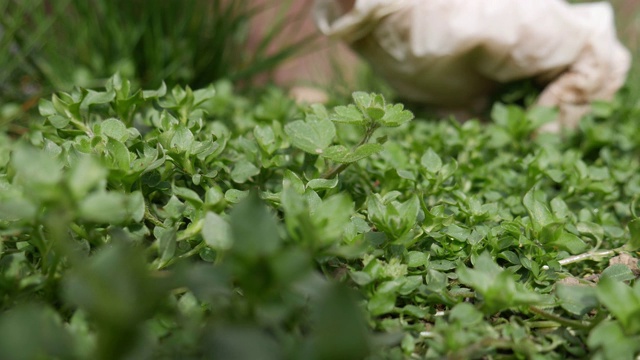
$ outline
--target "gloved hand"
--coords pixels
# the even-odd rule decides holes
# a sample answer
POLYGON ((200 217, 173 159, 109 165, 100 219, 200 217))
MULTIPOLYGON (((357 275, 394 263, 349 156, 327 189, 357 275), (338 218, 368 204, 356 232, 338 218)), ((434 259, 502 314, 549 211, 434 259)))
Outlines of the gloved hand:
POLYGON ((629 51, 621 45, 616 36, 612 8, 607 2, 572 5, 560 0, 316 0, 314 12, 317 25, 324 34, 345 41, 372 65, 373 69, 382 76, 404 97, 448 110, 467 110, 476 112, 485 107, 492 93, 502 84, 520 79, 533 78, 545 87, 537 102, 541 106, 558 106, 560 117, 556 123, 547 124, 543 130, 556 131, 563 127, 576 127, 581 116, 588 112, 592 100, 609 100, 623 84, 630 66, 631 59, 629 51))

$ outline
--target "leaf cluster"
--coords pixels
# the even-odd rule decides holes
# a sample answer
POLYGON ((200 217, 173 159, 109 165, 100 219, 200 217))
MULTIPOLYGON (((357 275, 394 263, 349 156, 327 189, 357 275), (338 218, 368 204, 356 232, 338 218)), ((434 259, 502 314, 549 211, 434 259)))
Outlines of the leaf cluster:
POLYGON ((376 94, 354 93, 352 104, 327 109, 323 106, 298 107, 276 88, 254 101, 236 95, 226 81, 198 90, 179 87, 138 91, 126 80, 114 75, 103 90, 76 89, 39 102, 41 116, 21 139, 0 138, 0 357, 133 358, 438 358, 517 357, 631 359, 638 352, 640 297, 637 260, 640 238, 636 199, 640 196, 640 140, 633 116, 639 109, 604 103, 574 134, 533 136, 536 128, 556 115, 552 112, 496 104, 492 124, 415 121, 412 113, 376 94))

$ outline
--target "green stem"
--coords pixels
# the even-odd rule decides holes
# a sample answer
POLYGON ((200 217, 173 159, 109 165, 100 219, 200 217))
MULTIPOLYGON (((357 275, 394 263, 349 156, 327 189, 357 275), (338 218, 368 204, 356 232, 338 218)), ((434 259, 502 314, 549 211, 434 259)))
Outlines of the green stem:
POLYGON ((204 220, 200 220, 192 226, 186 229, 185 230, 181 235, 177 237, 176 241, 181 242, 179 241, 184 241, 195 236, 200 233, 202 229, 204 224, 204 220))
MULTIPOLYGON (((592 251, 585 253, 572 256, 562 259, 558 261, 560 265, 566 265, 579 262, 586 260, 595 260, 601 257, 606 257, 615 255, 621 250, 617 249, 611 249, 613 250, 592 251)), ((543 270, 549 270, 549 265, 543 266, 543 270)))
MULTIPOLYGON (((331 179, 343 172, 347 168, 353 163, 344 163, 330 169, 322 175, 322 179, 331 179)), ((353 148, 355 149, 369 142, 373 134, 373 133, 381 126, 375 122, 368 126, 364 136, 358 144, 353 148)))
POLYGON ((489 349, 513 349, 513 344, 510 340, 500 339, 486 338, 466 348, 449 355, 447 358, 453 360, 458 360, 474 358, 478 355, 484 353, 489 349))
POLYGON ((535 321, 527 323, 528 327, 531 328, 538 328, 542 329, 547 328, 556 328, 560 326, 562 326, 561 325, 554 321, 546 320, 541 320, 539 321, 535 321))
POLYGON ((89 137, 93 137, 94 135, 92 130, 88 127, 81 121, 78 120, 71 116, 70 117, 70 122, 79 129, 86 133, 89 137))
POLYGON ((544 318, 555 322, 563 326, 581 330, 588 330, 592 327, 590 325, 583 322, 564 318, 560 316, 544 311, 544 310, 534 306, 530 306, 529 309, 532 312, 544 318))
POLYGON ((145 206, 144 219, 145 219, 150 222, 154 225, 156 226, 163 227, 164 229, 165 226, 160 220, 151 213, 148 206, 146 204, 145 206))
POLYGON ((181 260, 188 258, 197 254, 206 246, 206 243, 203 241, 198 244, 192 249, 185 253, 179 256, 173 258, 169 260, 165 263, 160 265, 157 270, 159 270, 163 269, 181 260))
POLYGON ((69 226, 70 229, 75 233, 81 237, 82 237, 88 240, 89 236, 85 229, 75 223, 71 223, 69 226))
POLYGON ((324 174, 322 176, 323 179, 331 179, 333 178, 344 171, 351 163, 343 163, 345 164, 340 164, 340 165, 331 169, 324 174))

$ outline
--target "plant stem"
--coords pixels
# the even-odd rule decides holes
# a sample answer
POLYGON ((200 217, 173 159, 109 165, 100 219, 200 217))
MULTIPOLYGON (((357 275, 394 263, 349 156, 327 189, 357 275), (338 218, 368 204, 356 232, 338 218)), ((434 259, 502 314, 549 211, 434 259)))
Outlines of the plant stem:
POLYGON ((544 310, 534 306, 530 306, 529 309, 532 312, 548 320, 554 321, 563 326, 570 327, 575 329, 584 330, 590 330, 591 326, 583 322, 564 318, 560 316, 544 311, 544 310))
POLYGON ((560 326, 562 326, 561 325, 554 321, 546 320, 542 320, 540 321, 528 322, 527 324, 529 328, 537 328, 541 329, 550 328, 556 328, 560 326))
MULTIPOLYGON (((572 256, 558 261, 560 265, 566 265, 586 260, 595 260, 596 258, 603 257, 612 256, 618 253, 619 249, 614 249, 610 250, 594 251, 572 256)), ((548 270, 550 266, 545 265, 541 268, 544 270, 548 270)))
POLYGON ((324 174, 322 176, 323 179, 331 179, 333 178, 345 170, 352 163, 343 163, 338 166, 331 169, 324 174))
POLYGON ((162 227, 164 228, 165 226, 160 220, 151 213, 149 208, 146 204, 145 207, 144 218, 156 226, 162 227))
POLYGON ((179 256, 170 259, 166 262, 158 266, 158 270, 164 269, 165 268, 179 261, 190 257, 199 253, 206 245, 205 241, 203 241, 198 244, 192 249, 185 253, 179 256))
POLYGON ((500 339, 486 338, 468 347, 458 351, 448 356, 447 358, 452 360, 476 358, 476 356, 487 351, 488 348, 503 349, 509 349, 513 348, 513 344, 510 340, 500 339))
MULTIPOLYGON (((348 166, 353 163, 344 163, 330 169, 322 175, 322 179, 331 179, 343 172, 348 166)), ((367 143, 371 138, 376 129, 381 126, 373 121, 367 128, 366 132, 361 140, 354 148, 355 149, 367 143)))
POLYGON ((184 230, 182 234, 178 237, 177 237, 176 241, 181 242, 179 241, 184 241, 190 238, 195 236, 200 233, 203 227, 205 221, 201 220, 184 230))
POLYGON ((81 121, 72 116, 69 116, 70 120, 70 121, 75 127, 84 132, 91 138, 94 136, 93 131, 81 121))

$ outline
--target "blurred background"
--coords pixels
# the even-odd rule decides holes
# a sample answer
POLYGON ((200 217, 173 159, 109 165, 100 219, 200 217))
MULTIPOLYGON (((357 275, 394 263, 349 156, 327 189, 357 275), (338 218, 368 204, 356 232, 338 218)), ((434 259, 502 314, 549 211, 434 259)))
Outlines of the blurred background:
MULTIPOLYGON (((287 89, 317 89, 331 97, 345 96, 355 89, 381 91, 382 84, 344 45, 331 43, 317 33, 311 14, 313 0, 76 0, 0 0, 0 124, 8 122, 35 108, 40 97, 48 97, 53 90, 67 90, 74 86, 99 87, 116 71, 141 88, 157 88, 164 80, 169 87, 178 84, 199 88, 221 79, 230 79, 240 91, 251 92, 273 82, 287 89)), ((640 0, 611 0, 616 10, 620 36, 637 58, 640 40, 640 0)), ((627 89, 640 97, 640 70, 636 60, 627 89)))

